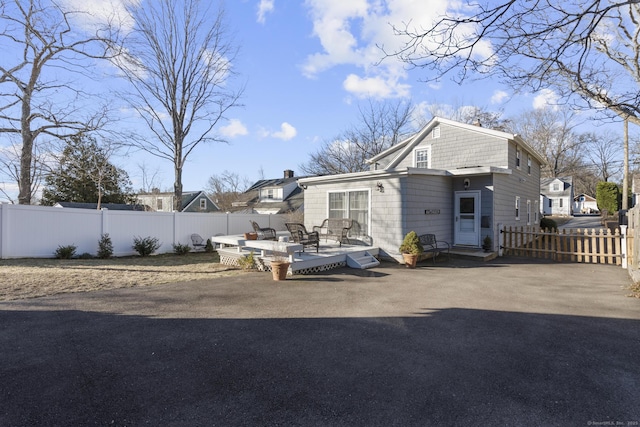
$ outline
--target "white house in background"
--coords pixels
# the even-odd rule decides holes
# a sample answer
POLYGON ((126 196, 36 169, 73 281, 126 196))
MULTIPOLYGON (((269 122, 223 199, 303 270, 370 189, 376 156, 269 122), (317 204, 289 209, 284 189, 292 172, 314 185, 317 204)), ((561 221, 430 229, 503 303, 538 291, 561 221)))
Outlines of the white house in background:
POLYGON ((304 188, 304 219, 307 229, 320 225, 325 218, 352 218, 359 225, 351 230, 367 243, 379 247, 381 256, 400 260, 399 246, 407 232, 414 231, 419 234, 435 234, 439 240, 445 240, 457 246, 479 248, 485 236, 491 237, 494 249, 498 247, 500 226, 533 226, 539 222, 540 167, 544 160, 530 145, 517 135, 436 117, 417 133, 367 161, 372 169, 364 172, 303 178, 297 184, 304 188))
POLYGON ((231 211, 234 212, 268 214, 277 214, 301 212, 303 205, 303 190, 298 186, 297 182, 298 178, 294 177, 294 170, 286 169, 282 178, 265 179, 259 180, 255 183, 240 196, 238 201, 234 202, 231 211))
POLYGON ((542 213, 545 215, 571 216, 573 211, 574 192, 572 182, 572 177, 558 177, 554 178, 544 178, 540 180, 540 203, 542 207, 542 213))
POLYGON ((574 197, 573 208, 573 214, 595 214, 599 212, 596 199, 593 197, 583 193, 574 197))
MULTIPOLYGON (((184 191, 182 194, 182 206, 179 212, 218 212, 219 208, 204 191, 184 191)), ((137 196, 137 202, 142 205, 148 206, 151 210, 161 212, 173 212, 174 200, 175 196, 173 192, 163 192, 155 191, 148 193, 139 193, 137 196)))

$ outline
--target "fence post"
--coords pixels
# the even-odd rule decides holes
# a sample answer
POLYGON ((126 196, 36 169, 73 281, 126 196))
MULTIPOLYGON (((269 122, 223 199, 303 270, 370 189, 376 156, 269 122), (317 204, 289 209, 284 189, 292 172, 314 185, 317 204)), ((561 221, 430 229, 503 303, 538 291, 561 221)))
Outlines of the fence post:
POLYGON ((502 257, 503 255, 504 245, 506 245, 506 234, 504 229, 503 231, 503 225, 500 223, 497 224, 498 234, 497 232, 498 238, 498 256, 502 257), (502 236, 502 242, 500 242, 500 236, 502 236))
POLYGON ((109 210, 106 208, 101 208, 101 231, 100 236, 104 235, 109 233, 108 220, 109 210))
POLYGON ((9 213, 10 205, 4 203, 0 205, 0 259, 3 259, 8 256, 9 252, 9 213))
POLYGON ((622 266, 623 270, 628 268, 627 257, 627 246, 626 237, 627 225, 620 225, 621 239, 621 250, 622 266))

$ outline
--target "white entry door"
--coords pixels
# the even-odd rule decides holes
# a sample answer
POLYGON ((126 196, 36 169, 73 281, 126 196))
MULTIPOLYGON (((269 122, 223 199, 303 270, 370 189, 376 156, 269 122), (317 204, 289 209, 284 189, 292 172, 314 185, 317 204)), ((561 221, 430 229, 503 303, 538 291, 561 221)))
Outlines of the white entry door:
POLYGON ((480 191, 464 191, 462 192, 455 192, 455 208, 454 212, 455 216, 454 221, 454 245, 461 245, 479 246, 480 240, 480 191))

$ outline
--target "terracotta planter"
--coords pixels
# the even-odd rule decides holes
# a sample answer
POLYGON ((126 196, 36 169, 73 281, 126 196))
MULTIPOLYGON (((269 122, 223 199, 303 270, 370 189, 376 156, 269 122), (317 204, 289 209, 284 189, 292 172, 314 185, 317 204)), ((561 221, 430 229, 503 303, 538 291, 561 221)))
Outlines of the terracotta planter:
POLYGON ((271 269, 273 277, 273 280, 286 280, 287 274, 290 264, 288 261, 271 261, 271 269))
POLYGON ((257 240, 257 233, 253 232, 247 232, 249 233, 244 233, 244 239, 247 240, 257 240))
POLYGON ((419 255, 415 254, 402 253, 404 254, 402 254, 406 267, 409 268, 415 268, 416 266, 419 255))

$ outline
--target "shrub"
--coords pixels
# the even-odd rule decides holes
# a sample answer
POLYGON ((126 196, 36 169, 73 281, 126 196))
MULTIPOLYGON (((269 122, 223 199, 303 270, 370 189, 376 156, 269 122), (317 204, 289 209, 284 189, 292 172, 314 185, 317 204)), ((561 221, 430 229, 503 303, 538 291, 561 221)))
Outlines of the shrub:
POLYGON ((78 256, 79 259, 92 259, 93 257, 93 255, 87 252, 85 252, 78 256))
POLYGON ((99 248, 97 253, 97 257, 103 259, 110 258, 113 254, 113 246, 112 241, 108 234, 102 234, 98 244, 99 248))
POLYGON ((175 254, 180 255, 184 255, 190 252, 192 248, 188 245, 184 244, 177 243, 179 244, 173 244, 173 250, 175 254))
POLYGON ((601 211, 608 211, 610 214, 618 211, 618 203, 620 194, 617 184, 610 182, 598 182, 596 189, 596 196, 598 208, 601 211))
POLYGON ((244 270, 249 270, 255 268, 255 264, 254 253, 255 252, 251 251, 250 254, 238 259, 237 262, 240 267, 244 270))
POLYGON ((158 239, 153 237, 147 237, 143 238, 136 236, 134 239, 134 245, 131 247, 142 257, 150 255, 154 253, 161 245, 158 239))
POLYGON ((557 230, 558 227, 556 221, 550 218, 544 217, 540 220, 540 228, 543 230, 557 230))
POLYGON ((69 245, 65 246, 58 246, 54 253, 56 259, 69 259, 74 258, 77 247, 74 245, 69 245))
POLYGON ((212 245, 211 239, 207 239, 207 241, 205 247, 205 252, 210 253, 212 253, 214 250, 213 243, 212 245))
POLYGON ((405 237, 399 249, 400 252, 403 253, 418 255, 422 253, 424 250, 415 231, 410 231, 405 237))

